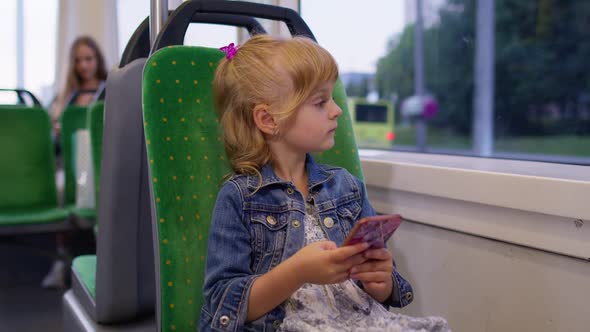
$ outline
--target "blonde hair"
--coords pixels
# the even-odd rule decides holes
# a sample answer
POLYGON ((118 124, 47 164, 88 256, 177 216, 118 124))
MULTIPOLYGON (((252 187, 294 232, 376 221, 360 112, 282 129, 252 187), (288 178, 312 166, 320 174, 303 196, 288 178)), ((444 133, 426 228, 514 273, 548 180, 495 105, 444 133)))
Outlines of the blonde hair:
POLYGON ((337 64, 330 54, 311 39, 299 36, 291 39, 279 39, 266 35, 259 35, 253 37, 240 47, 234 57, 230 59, 223 58, 216 71, 213 86, 216 104, 222 126, 225 149, 235 173, 261 176, 259 170, 272 159, 271 151, 263 135, 254 122, 253 111, 256 105, 265 104, 269 106, 269 111, 277 117, 280 125, 289 119, 296 109, 324 82, 335 82, 338 76, 337 64))

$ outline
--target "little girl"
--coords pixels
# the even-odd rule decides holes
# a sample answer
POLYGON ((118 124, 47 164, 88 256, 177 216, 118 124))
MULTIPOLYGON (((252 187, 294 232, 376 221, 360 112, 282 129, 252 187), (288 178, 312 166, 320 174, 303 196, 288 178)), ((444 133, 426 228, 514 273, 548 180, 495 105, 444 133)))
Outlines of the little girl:
POLYGON ((205 302, 200 318, 200 331, 424 331, 448 331, 446 322, 440 318, 412 318, 387 311, 388 306, 403 307, 411 302, 413 293, 410 285, 395 269, 391 255, 387 249, 368 249, 365 243, 341 247, 342 243, 358 219, 376 214, 368 200, 363 183, 342 168, 316 164, 309 153, 325 151, 333 146, 338 117, 343 113, 331 97, 338 74, 337 65, 329 53, 314 42, 304 37, 282 40, 265 35, 254 37, 238 49, 231 45, 222 49, 227 54, 217 69, 214 82, 215 97, 222 127, 225 148, 235 174, 222 186, 215 205, 209 238, 204 291, 205 302))

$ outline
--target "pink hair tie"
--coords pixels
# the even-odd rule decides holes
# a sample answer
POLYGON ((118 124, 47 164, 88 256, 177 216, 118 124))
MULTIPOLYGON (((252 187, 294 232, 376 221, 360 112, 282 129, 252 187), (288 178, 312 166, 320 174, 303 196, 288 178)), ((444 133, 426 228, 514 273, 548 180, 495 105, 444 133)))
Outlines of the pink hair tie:
POLYGON ((227 46, 225 46, 218 49, 220 50, 226 54, 226 59, 230 60, 234 57, 237 52, 238 48, 238 46, 235 46, 234 43, 231 43, 227 46))

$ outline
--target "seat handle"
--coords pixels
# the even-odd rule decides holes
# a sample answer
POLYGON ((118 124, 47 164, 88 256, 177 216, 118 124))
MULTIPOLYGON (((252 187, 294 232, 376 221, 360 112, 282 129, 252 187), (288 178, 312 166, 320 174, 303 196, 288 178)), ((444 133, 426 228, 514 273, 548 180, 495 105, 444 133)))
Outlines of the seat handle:
POLYGON ((258 21, 251 17, 247 16, 230 14, 202 12, 194 8, 198 6, 200 1, 189 1, 183 3, 171 14, 166 23, 158 35, 152 49, 152 53, 167 46, 180 45, 184 45, 184 37, 190 23, 207 23, 233 26, 245 28, 251 36, 261 33, 266 33, 266 31, 258 21))
POLYGON ((254 17, 279 21, 284 22, 292 35, 304 35, 314 40, 316 39, 307 25, 297 13, 291 9, 287 8, 250 2, 234 1, 216 1, 212 0, 204 1, 199 1, 195 0, 182 3, 170 16, 157 38, 152 49, 152 53, 164 47, 174 45, 182 45, 186 31, 188 26, 196 15, 205 14, 210 14, 209 18, 215 22, 210 21, 206 23, 213 23, 236 26, 247 28, 250 34, 252 35, 266 32, 254 17))
POLYGON ((41 107, 41 104, 34 94, 30 91, 25 89, 21 89, 17 88, 13 89, 2 88, 0 91, 13 92, 15 92, 17 96, 19 105, 20 104, 25 105, 27 104, 25 96, 28 96, 32 102, 33 102, 34 106, 41 107))

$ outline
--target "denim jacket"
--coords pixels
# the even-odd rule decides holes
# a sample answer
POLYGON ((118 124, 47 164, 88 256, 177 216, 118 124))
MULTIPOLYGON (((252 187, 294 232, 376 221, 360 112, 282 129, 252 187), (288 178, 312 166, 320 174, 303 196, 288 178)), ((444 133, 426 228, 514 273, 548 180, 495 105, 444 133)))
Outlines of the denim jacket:
MULTIPOLYGON (((252 285, 257 277, 269 271, 303 247, 305 239, 303 222, 306 209, 304 198, 292 183, 279 179, 269 164, 261 168, 262 184, 258 176, 236 175, 229 179, 221 188, 214 208, 208 243, 208 250, 203 294, 205 299, 200 318, 200 331, 274 331, 280 325, 285 313, 282 306, 278 306, 257 320, 246 323, 249 294, 252 285)), ((309 192, 319 212, 320 225, 329 239, 340 246, 355 223, 364 216, 376 215, 368 200, 363 183, 344 169, 315 163, 309 154, 306 161, 309 192)), ((413 297, 411 285, 393 269, 394 292, 386 305, 402 307, 410 303, 413 297)))

